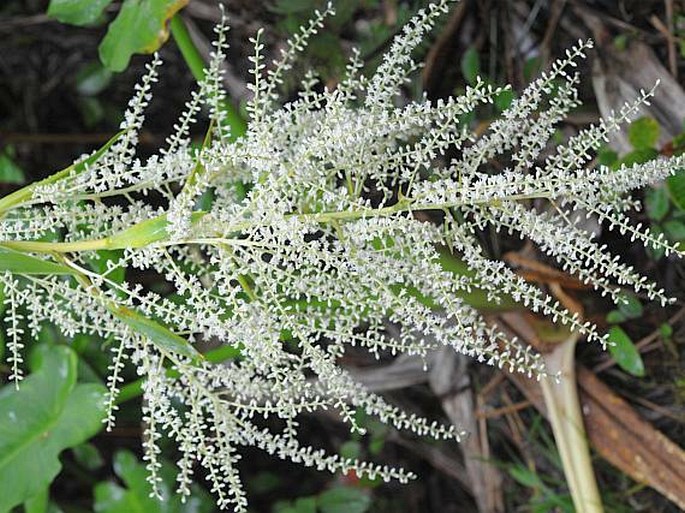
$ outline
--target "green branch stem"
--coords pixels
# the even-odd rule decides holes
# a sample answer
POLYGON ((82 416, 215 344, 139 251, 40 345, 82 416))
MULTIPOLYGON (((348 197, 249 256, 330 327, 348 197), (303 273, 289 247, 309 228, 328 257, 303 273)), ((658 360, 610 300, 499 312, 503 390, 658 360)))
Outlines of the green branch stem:
MULTIPOLYGON (((141 248, 157 244, 164 245, 202 243, 207 244, 224 244, 228 241, 235 240, 242 244, 246 242, 239 239, 232 239, 220 234, 215 237, 204 237, 196 239, 182 239, 175 242, 168 240, 166 214, 137 223, 129 228, 105 238, 77 241, 59 242, 37 241, 3 241, 0 246, 18 251, 42 253, 64 253, 132 248, 141 248)), ((471 204, 478 204, 478 201, 459 201, 421 204, 410 198, 403 198, 393 205, 374 209, 366 209, 289 214, 284 217, 296 217, 302 220, 325 224, 376 217, 384 217, 416 211, 444 210, 471 204)), ((538 193, 514 195, 496 200, 484 201, 479 204, 503 201, 517 201, 550 197, 545 190, 538 193)), ((226 227, 225 234, 235 234, 260 225, 252 221, 244 221, 226 227)), ((192 224, 196 226, 207 216, 207 212, 197 211, 192 214, 192 224)))

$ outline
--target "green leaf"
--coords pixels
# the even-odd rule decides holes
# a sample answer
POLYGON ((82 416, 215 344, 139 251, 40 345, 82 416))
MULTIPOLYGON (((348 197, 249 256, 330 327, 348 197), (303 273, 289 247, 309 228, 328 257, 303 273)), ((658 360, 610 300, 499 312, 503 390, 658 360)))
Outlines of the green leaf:
POLYGON ((104 10, 113 0, 51 0, 47 11, 47 15, 56 19, 63 23, 67 23, 81 26, 91 24, 98 20, 101 17, 104 10))
POLYGON ((614 38, 613 42, 614 46, 617 50, 622 51, 626 50, 628 43, 628 35, 626 34, 619 34, 614 38))
POLYGON ((102 385, 92 384, 76 384, 77 355, 67 346, 39 346, 32 360, 36 363, 34 372, 22 382, 18 390, 11 384, 0 389, 0 512, 4 512, 40 493, 45 489, 59 472, 61 468, 58 456, 65 449, 79 444, 91 437, 101 429, 104 416, 104 399, 106 391, 102 385))
MULTIPOLYGON (((91 268, 97 273, 105 276, 108 280, 117 284, 122 284, 125 279, 126 269, 123 267, 114 267, 110 270, 108 266, 109 262, 116 264, 120 260, 123 255, 123 250, 96 250, 97 258, 89 258, 88 262, 91 268)), ((125 293, 123 291, 117 290, 117 294, 121 297, 125 297, 125 293)))
POLYGON ((646 191, 644 200, 647 214, 651 220, 656 221, 662 220, 668 212, 670 204, 668 195, 665 189, 661 187, 651 188, 646 191))
POLYGON ((107 114, 104 104, 98 97, 90 96, 81 96, 76 98, 77 105, 85 126, 92 129, 102 121, 107 114))
POLYGON ((633 294, 629 293, 624 293, 620 295, 621 300, 617 304, 618 310, 628 319, 632 319, 639 318, 643 313, 643 307, 641 303, 637 297, 633 294))
POLYGON ((658 157, 658 153, 655 149, 651 148, 640 148, 632 151, 627 154, 621 159, 620 163, 628 167, 632 166, 632 165, 645 163, 658 157))
POLYGON ((374 456, 378 456, 383 449, 385 445, 385 436, 373 436, 369 442, 369 450, 370 454, 374 456))
POLYGON ((514 92, 511 88, 507 88, 500 92, 494 99, 494 104, 498 111, 502 112, 509 108, 514 100, 516 96, 514 92))
POLYGON ((509 473, 517 482, 526 487, 536 489, 543 489, 545 486, 537 473, 522 465, 516 465, 509 468, 509 473))
MULTIPOLYGON (((655 261, 661 259, 665 254, 665 249, 661 246, 654 247, 650 245, 645 247, 647 252, 655 261)), ((662 227, 658 224, 652 224, 650 227, 650 232, 654 237, 658 237, 664 233, 662 227)))
POLYGON ((680 133, 673 138, 671 142, 673 150, 673 155, 676 156, 682 155, 685 150, 685 133, 680 133))
POLYGON ((293 508, 295 513, 316 513, 317 507, 316 497, 304 497, 296 499, 293 508))
POLYGON ((72 448, 72 450, 75 460, 84 467, 89 470, 95 470, 102 467, 104 464, 104 460, 100 452, 96 446, 90 443, 83 443, 72 448))
POLYGON ((203 359, 202 355, 197 351, 189 341, 173 332, 161 324, 145 317, 133 310, 120 306, 115 306, 109 310, 123 322, 139 333, 143 334, 155 345, 161 350, 178 354, 189 358, 196 363, 203 359))
POLYGON ((113 467, 116 474, 121 480, 125 488, 113 482, 101 482, 96 485, 94 491, 94 509, 96 513, 210 513, 214 508, 211 497, 197 486, 191 486, 192 496, 183 504, 180 496, 174 493, 175 473, 174 467, 167 462, 163 462, 160 474, 162 481, 158 486, 163 499, 160 501, 150 496, 151 488, 147 480, 148 473, 145 468, 131 452, 123 450, 117 452, 114 457, 113 467))
POLYGON ((655 148, 659 139, 660 129, 658 122, 652 118, 646 117, 642 117, 631 123, 628 129, 628 139, 634 149, 638 150, 655 148))
POLYGON ((189 0, 124 0, 120 11, 115 20, 111 23, 105 36, 99 47, 100 59, 106 67, 113 71, 122 71, 127 67, 132 55, 136 53, 150 54, 156 51, 167 39, 169 35, 168 23, 175 13, 181 9, 187 4, 189 0))
POLYGON ((461 67, 462 72, 465 79, 468 84, 475 84, 480 70, 480 60, 478 52, 475 47, 470 46, 462 56, 461 67))
POLYGON ((0 183, 11 184, 23 184, 26 180, 23 170, 12 160, 13 151, 10 152, 11 146, 7 146, 0 154, 0 183))
POLYGON ((667 323, 662 323, 659 327, 660 336, 665 339, 670 339, 673 334, 673 329, 671 325, 667 323))
POLYGON ((367 511, 371 504, 371 499, 367 493, 362 489, 349 487, 337 487, 326 491, 319 495, 318 502, 319 509, 323 513, 363 513, 367 511))
POLYGON ((527 82, 531 81, 534 77, 540 73, 542 64, 542 59, 540 56, 536 56, 529 59, 524 63, 523 70, 524 78, 527 82))
POLYGON ((613 324, 617 324, 625 321, 626 320, 626 316, 618 310, 612 310, 607 314, 606 319, 607 322, 613 324))
POLYGON ((24 504, 24 513, 47 513, 49 505, 49 486, 31 498, 27 500, 24 504))
POLYGON ((670 240, 674 242, 678 242, 685 241, 685 222, 678 220, 670 220, 663 223, 663 227, 665 232, 670 240))
POLYGON ((598 150, 597 157, 597 164, 605 166, 614 169, 616 165, 619 161, 618 154, 608 146, 603 146, 598 150))
MULTIPOLYGON (((512 297, 504 295, 499 303, 495 303, 488 298, 488 294, 483 289, 476 287, 472 288, 470 292, 464 291, 460 291, 460 297, 467 303, 477 309, 489 311, 499 311, 519 308, 520 306, 512 297)), ((475 280, 477 286, 476 274, 465 262, 458 257, 453 255, 445 246, 437 249, 439 255, 438 259, 442 269, 458 276, 466 276, 475 280)))
POLYGON ((612 326, 609 332, 609 352, 620 367, 627 372, 635 376, 642 377, 645 373, 643 361, 638 351, 633 342, 624 330, 618 326, 612 326))
POLYGON ((9 272, 14 274, 51 275, 76 275, 76 271, 64 265, 48 261, 6 248, 0 246, 0 272, 9 272))
POLYGON ((342 457, 352 459, 357 459, 361 457, 361 445, 358 441, 354 440, 348 440, 341 445, 338 452, 342 457))
POLYGON ((674 204, 681 210, 685 211, 685 170, 681 169, 673 175, 667 178, 666 183, 668 192, 674 204))
POLYGON ((94 96, 105 90, 111 82, 112 76, 112 72, 108 69, 102 66, 100 62, 94 61, 82 67, 76 75, 76 89, 79 94, 86 96, 94 96))
MULTIPOLYGON (((4 302, 5 298, 4 287, 0 282, 0 319, 2 319, 4 311, 6 307, 4 302)), ((4 361, 3 358, 5 350, 5 345, 4 330, 0 328, 0 361, 4 361)))
MULTIPOLYGON (((166 215, 161 215, 138 223, 120 232, 109 237, 107 246, 111 249, 141 248, 168 238, 167 228, 169 224, 166 215)), ((191 224, 197 224, 202 220, 206 213, 204 212, 193 212, 191 215, 191 224)))

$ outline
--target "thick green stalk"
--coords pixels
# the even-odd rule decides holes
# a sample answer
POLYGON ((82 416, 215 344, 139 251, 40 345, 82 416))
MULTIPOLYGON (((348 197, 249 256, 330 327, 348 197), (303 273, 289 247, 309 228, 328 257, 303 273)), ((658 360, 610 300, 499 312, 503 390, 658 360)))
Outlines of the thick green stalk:
POLYGON ((586 432, 584 427, 577 387, 575 368, 575 347, 579 334, 571 334, 566 340, 554 348, 552 352, 545 355, 545 363, 550 376, 559 373, 560 379, 558 383, 549 378, 541 380, 541 386, 557 446, 576 511, 584 513, 603 513, 602 501, 592 466, 586 432))

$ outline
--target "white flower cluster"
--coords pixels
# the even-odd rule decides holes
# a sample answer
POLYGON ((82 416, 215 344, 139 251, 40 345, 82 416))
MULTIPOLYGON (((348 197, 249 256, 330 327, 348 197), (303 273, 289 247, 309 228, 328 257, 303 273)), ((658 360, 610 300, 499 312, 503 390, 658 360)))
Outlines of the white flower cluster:
POLYGON ((508 296, 604 344, 604 338, 590 325, 482 250, 477 233, 482 229, 504 230, 532 240, 566 270, 601 291, 618 298, 618 285, 628 285, 666 303, 665 293, 610 254, 576 223, 574 210, 584 211, 652 246, 677 251, 663 240, 630 224, 622 194, 664 178, 685 164, 685 158, 663 159, 618 170, 586 168, 595 149, 654 93, 648 92, 613 117, 583 131, 543 159, 556 125, 578 104, 576 75, 566 73, 592 44, 582 41, 518 97, 507 111, 479 138, 459 122, 463 115, 491 102, 502 91, 478 81, 460 97, 434 102, 424 99, 398 107, 395 102, 399 89, 416 66, 410 54, 449 3, 443 0, 420 12, 395 41, 374 76, 363 77, 357 52, 335 90, 322 89, 310 76, 297 100, 279 107, 276 92, 293 59, 333 10, 330 6, 299 33, 267 74, 257 36, 249 127, 245 136, 232 141, 222 113, 221 62, 225 55, 225 26, 220 25, 212 62, 167 142, 167 147, 143 163, 134 157, 138 134, 160 61, 155 58, 130 104, 120 135, 109 145, 56 176, 0 202, 0 248, 68 267, 71 273, 0 273, 7 304, 5 319, 13 378, 21 378, 23 325, 35 336, 42 322, 53 322, 67 337, 86 332, 113 339, 108 424, 111 428, 124 366, 129 360, 144 378, 145 456, 153 485, 159 484, 159 440, 163 435, 175 441, 180 452, 178 492, 188 496, 196 464, 203 465, 220 507, 245 512, 247 503, 236 467, 241 446, 256 446, 276 456, 321 469, 407 481, 412 473, 326 454, 298 441, 298 421, 303 414, 323 409, 336 410, 352 430, 363 431, 354 418, 359 408, 400 429, 441 439, 461 438, 461 430, 403 412, 358 384, 338 362, 348 346, 360 346, 379 357, 402 352, 423 355, 442 344, 487 363, 540 378, 546 374, 540 357, 492 327, 465 299, 473 288, 483 289, 494 303, 508 296), (233 347, 238 356, 218 364, 193 356, 196 340, 233 347), (202 150, 191 151, 189 133, 204 107, 211 120, 202 150), (471 272, 454 275, 442 265, 445 252, 461 257, 471 272), (167 285, 150 290, 135 278, 141 270, 153 270, 167 285), (92 261, 107 258, 106 272, 95 272, 92 261), (439 213, 440 222, 429 222, 425 212, 439 213), (202 211, 198 206, 198 197, 211 198, 202 211), (123 250, 114 259, 100 250, 123 250), (58 230, 59 240, 44 237, 58 230), (499 157, 503 170, 490 164, 499 157))

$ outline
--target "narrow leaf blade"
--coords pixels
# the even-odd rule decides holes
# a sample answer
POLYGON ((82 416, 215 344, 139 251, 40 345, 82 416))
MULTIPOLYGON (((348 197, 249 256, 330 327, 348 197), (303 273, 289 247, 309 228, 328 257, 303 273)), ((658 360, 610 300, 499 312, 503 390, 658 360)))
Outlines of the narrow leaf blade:
POLYGON ((48 261, 23 253, 6 248, 0 247, 0 272, 9 272, 13 274, 36 275, 76 275, 76 271, 64 265, 48 261))

